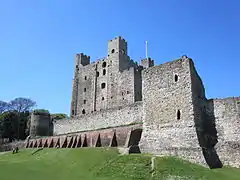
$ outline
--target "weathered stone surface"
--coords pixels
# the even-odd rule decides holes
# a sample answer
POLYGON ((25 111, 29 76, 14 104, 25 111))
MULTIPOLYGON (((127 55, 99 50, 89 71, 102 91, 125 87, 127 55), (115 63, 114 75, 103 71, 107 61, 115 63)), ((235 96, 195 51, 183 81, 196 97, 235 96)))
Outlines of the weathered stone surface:
POLYGON ((240 112, 240 97, 232 97, 234 98, 217 99, 213 99, 208 101, 210 108, 209 107, 210 112, 208 113, 213 113, 215 119, 217 132, 218 134, 218 142, 216 146, 216 150, 219 156, 219 157, 224 164, 233 166, 240 167, 240 112))
MULTIPOLYGON (((90 114, 95 111, 100 111, 105 109, 109 109, 121 106, 125 106, 141 100, 141 74, 142 66, 139 66, 132 61, 128 55, 127 43, 124 39, 120 37, 116 37, 115 39, 108 41, 108 56, 98 60, 90 64, 90 57, 82 53, 76 55, 74 76, 72 93, 71 112, 71 117, 78 115, 84 114, 85 115, 90 114)), ((149 61, 153 64, 153 60, 144 60, 145 64, 149 61)))
POLYGON ((36 114, 32 113, 31 115, 31 119, 30 134, 32 137, 37 136, 51 136, 53 132, 52 131, 52 122, 50 114, 42 113, 44 114, 36 114))
POLYGON ((56 136, 33 139, 29 140, 29 146, 26 148, 33 148, 34 146, 38 147, 39 141, 43 142, 45 148, 46 147, 51 148, 55 148, 58 146, 62 148, 70 148, 91 147, 114 147, 118 146, 119 147, 123 147, 127 144, 133 145, 137 145, 140 137, 139 136, 139 132, 142 128, 142 124, 139 124, 135 125, 121 127, 118 127, 105 129, 90 131, 79 132, 75 132, 70 134, 64 134, 56 136), (128 138, 128 133, 131 137, 132 138, 128 138))
POLYGON ((54 135, 56 135, 70 133, 81 131, 84 131, 97 129, 104 128, 113 127, 131 124, 137 123, 141 123, 142 121, 142 102, 138 102, 132 105, 120 108, 111 109, 100 112, 94 112, 93 114, 86 116, 81 116, 72 118, 74 119, 57 121, 54 124, 54 135))
POLYGON ((193 105, 191 87, 191 80, 189 60, 179 60, 146 69, 143 73, 143 111, 144 115, 143 122, 143 132, 140 147, 143 151, 157 153, 163 153, 169 149, 176 148, 180 149, 195 148, 199 148, 196 132, 195 130, 193 105), (175 80, 175 76, 177 76, 177 81, 175 80), (178 110, 180 114, 178 118, 178 110))
MULTIPOLYGON (((184 58, 179 60, 171 62, 158 66, 146 69, 143 73, 143 134, 140 143, 141 152, 150 152, 155 154, 170 155, 176 155, 194 162, 205 164, 207 163, 210 168, 222 167, 222 163, 227 164, 231 163, 237 165, 239 160, 235 160, 225 152, 222 155, 222 159, 218 146, 215 147, 218 141, 217 131, 220 129, 214 125, 220 123, 215 117, 216 116, 213 112, 214 106, 207 101, 203 84, 195 69, 192 59, 184 58)), ((230 108, 230 115, 226 116, 232 120, 235 127, 239 127, 238 123, 239 119, 236 103, 235 106, 230 108)), ((235 130, 229 134, 232 138, 229 139, 239 139, 237 131, 232 127, 226 130, 235 130)), ((238 155, 237 151, 233 154, 238 155)), ((224 126, 229 127, 229 125, 225 125, 224 126)))

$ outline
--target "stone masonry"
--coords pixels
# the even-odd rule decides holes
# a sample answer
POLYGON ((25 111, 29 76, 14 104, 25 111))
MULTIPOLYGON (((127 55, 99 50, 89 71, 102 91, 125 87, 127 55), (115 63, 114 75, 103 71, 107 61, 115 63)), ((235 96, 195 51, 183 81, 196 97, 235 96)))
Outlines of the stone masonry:
MULTIPOLYGON (((93 137, 91 133, 93 131, 95 145, 100 146, 98 139, 103 139, 107 137, 105 132, 111 132, 119 127, 127 130, 120 130, 124 141, 134 141, 134 145, 138 144, 140 148, 141 152, 151 153, 159 155, 172 155, 181 157, 191 161, 207 165, 211 168, 218 168, 224 165, 228 165, 240 167, 240 97, 236 97, 221 99, 207 99, 205 96, 205 91, 203 83, 194 66, 193 60, 185 56, 173 61, 156 66, 154 66, 154 61, 150 58, 142 59, 139 65, 132 60, 128 55, 127 42, 121 37, 116 37, 108 42, 107 56, 90 64, 90 57, 82 53, 76 55, 75 62, 75 67, 72 91, 71 112, 71 118, 54 122, 53 135, 55 145, 60 142, 64 143, 65 139, 68 134, 75 137, 75 140, 66 140, 69 143, 77 141, 76 136, 79 140, 79 134, 85 134, 86 139, 93 137), (126 135, 133 132, 132 126, 138 126, 142 133, 137 133, 136 137, 141 136, 140 140, 126 140, 126 135), (64 137, 60 141, 59 136, 64 137)), ((39 141, 33 139, 27 147, 32 147, 39 146, 39 141)), ((110 141, 108 140, 105 146, 109 146, 110 141)), ((34 125, 40 126, 41 122, 34 125)), ((45 146, 52 146, 51 143, 45 146)), ((75 144, 70 146, 77 147, 75 144)), ((81 146, 85 146, 83 142, 81 146)), ((111 133, 111 138, 114 138, 111 133)))

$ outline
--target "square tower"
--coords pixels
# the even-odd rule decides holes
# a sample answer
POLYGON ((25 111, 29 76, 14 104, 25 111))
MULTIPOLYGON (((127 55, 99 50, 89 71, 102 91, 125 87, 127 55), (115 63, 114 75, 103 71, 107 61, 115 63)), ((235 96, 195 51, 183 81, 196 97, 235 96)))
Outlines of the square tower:
POLYGON ((142 59, 140 63, 141 67, 142 65, 144 69, 147 68, 154 66, 154 60, 152 60, 152 59, 148 57, 149 58, 142 59))
POLYGON ((118 37, 117 37, 113 39, 108 41, 108 55, 109 57, 114 56, 118 54, 126 54, 126 55, 128 54, 127 49, 127 42, 120 36, 118 37))
POLYGON ((122 71, 128 68, 129 67, 129 63, 130 59, 128 56, 128 53, 127 42, 120 36, 108 41, 108 58, 113 67, 114 71, 122 71))

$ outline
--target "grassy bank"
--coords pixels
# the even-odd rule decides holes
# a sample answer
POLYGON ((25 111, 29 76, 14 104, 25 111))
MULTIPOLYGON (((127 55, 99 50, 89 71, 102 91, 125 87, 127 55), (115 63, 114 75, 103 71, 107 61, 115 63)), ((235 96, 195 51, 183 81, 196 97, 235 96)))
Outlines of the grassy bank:
POLYGON ((159 157, 155 159, 155 169, 151 171, 151 156, 137 155, 128 155, 120 156, 117 150, 112 148, 111 149, 105 148, 81 148, 77 149, 45 149, 32 155, 35 149, 30 149, 21 151, 17 154, 8 153, 0 155, 0 180, 65 180, 67 179, 72 180, 131 180, 143 179, 148 180, 155 179, 153 180, 170 179, 204 179, 229 180, 240 179, 240 169, 232 168, 226 168, 210 170, 210 169, 178 159, 171 157, 159 157))

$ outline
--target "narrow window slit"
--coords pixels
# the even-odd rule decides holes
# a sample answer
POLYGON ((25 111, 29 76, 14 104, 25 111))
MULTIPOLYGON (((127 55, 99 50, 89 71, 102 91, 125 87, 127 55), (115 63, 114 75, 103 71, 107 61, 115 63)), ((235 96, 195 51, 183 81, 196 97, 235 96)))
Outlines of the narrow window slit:
POLYGON ((181 113, 179 109, 177 112, 177 118, 179 121, 181 117, 181 113))

